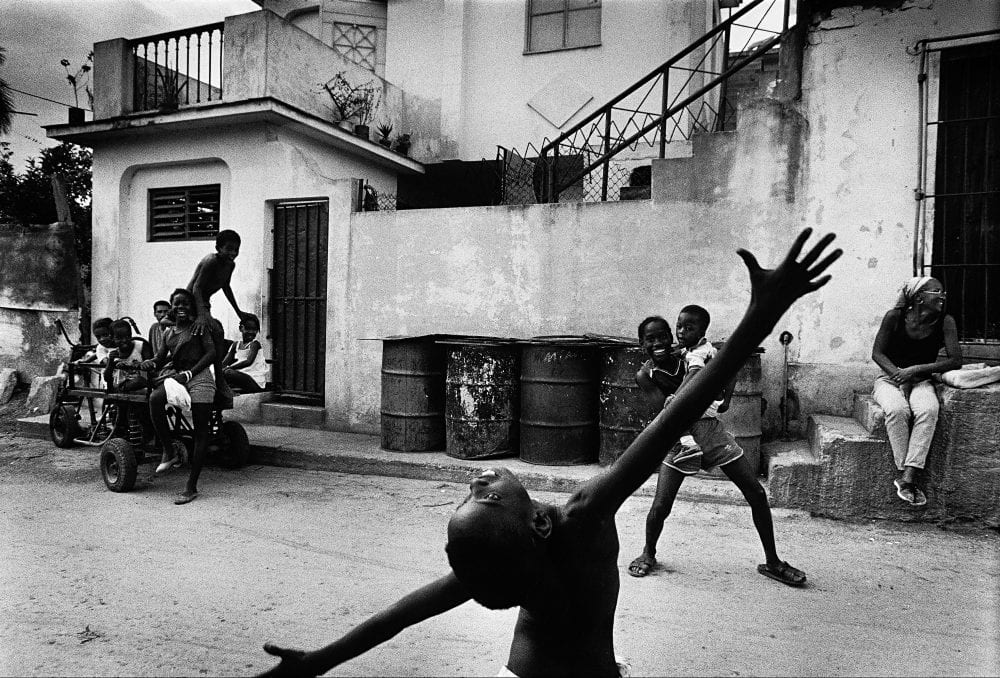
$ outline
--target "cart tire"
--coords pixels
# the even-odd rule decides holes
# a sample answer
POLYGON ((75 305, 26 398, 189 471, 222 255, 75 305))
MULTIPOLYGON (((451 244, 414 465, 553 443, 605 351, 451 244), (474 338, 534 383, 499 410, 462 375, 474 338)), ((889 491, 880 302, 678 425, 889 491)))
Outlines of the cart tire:
POLYGON ((131 443, 121 438, 110 438, 101 448, 100 466, 104 481, 108 489, 114 492, 129 492, 134 486, 137 475, 137 461, 131 443))
POLYGON ((248 436, 245 429, 240 423, 233 421, 224 421, 221 427, 221 439, 218 446, 218 455, 219 463, 230 468, 240 468, 246 465, 249 460, 250 452, 250 446, 248 436))
POLYGON ((57 447, 64 448, 72 447, 75 443, 75 439, 81 435, 81 431, 76 419, 77 409, 71 405, 58 402, 50 414, 49 420, 50 436, 53 442, 57 447))

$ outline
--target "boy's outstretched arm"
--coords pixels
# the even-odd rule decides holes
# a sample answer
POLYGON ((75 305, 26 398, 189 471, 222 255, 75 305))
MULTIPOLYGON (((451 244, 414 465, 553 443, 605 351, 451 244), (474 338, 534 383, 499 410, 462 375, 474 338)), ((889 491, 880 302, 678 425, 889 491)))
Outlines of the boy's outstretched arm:
POLYGON ((374 615, 336 641, 318 650, 310 652, 265 644, 264 650, 282 659, 279 664, 261 675, 266 677, 317 676, 346 661, 361 654, 393 637, 401 631, 424 620, 447 611, 471 599, 469 595, 452 572, 406 596, 388 608, 374 615))
POLYGON ((239 307, 235 298, 235 296, 231 288, 229 280, 222 286, 222 290, 225 296, 241 321, 244 321, 251 318, 256 319, 255 315, 251 313, 242 311, 239 307))
POLYGON ((691 381, 678 391, 673 400, 637 438, 607 472, 594 477, 578 491, 578 499, 587 510, 597 514, 614 514, 625 500, 655 471, 669 449, 682 433, 696 421, 738 371, 753 351, 772 330, 779 319, 797 299, 818 289, 829 281, 830 275, 820 275, 843 253, 839 248, 818 261, 835 236, 829 233, 804 255, 800 257, 802 249, 812 230, 807 228, 796 239, 785 258, 776 269, 763 269, 751 253, 741 248, 738 252, 748 269, 751 285, 751 300, 748 308, 739 324, 722 349, 691 381))

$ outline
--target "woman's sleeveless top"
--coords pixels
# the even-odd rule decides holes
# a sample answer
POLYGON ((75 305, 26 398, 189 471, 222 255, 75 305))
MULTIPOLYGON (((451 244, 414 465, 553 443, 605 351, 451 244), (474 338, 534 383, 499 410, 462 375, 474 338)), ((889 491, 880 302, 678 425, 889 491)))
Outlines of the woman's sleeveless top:
POLYGON ((907 335, 905 325, 905 310, 901 315, 891 336, 886 355, 899 369, 919 364, 934 363, 944 343, 943 323, 944 315, 939 319, 928 336, 922 339, 913 339, 907 335))

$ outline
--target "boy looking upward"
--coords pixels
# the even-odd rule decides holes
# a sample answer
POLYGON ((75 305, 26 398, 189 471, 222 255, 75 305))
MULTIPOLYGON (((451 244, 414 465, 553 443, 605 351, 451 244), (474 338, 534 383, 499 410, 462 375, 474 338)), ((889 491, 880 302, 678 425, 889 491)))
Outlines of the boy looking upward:
POLYGON ((199 335, 207 329, 210 333, 214 344, 216 357, 214 367, 217 388, 220 395, 224 400, 232 401, 233 393, 223 376, 222 360, 226 354, 224 331, 220 322, 211 315, 211 296, 221 289, 241 321, 257 318, 253 314, 241 311, 230 286, 232 274, 235 268, 235 259, 239 254, 241 242, 240 237, 234 230, 221 230, 216 237, 216 252, 205 256, 199 263, 186 289, 194 295, 196 315, 192 327, 192 334, 199 335))
MULTIPOLYGON (((700 418, 692 424, 690 432, 700 449, 692 449, 675 446, 669 451, 660 466, 656 492, 646 520, 646 539, 643 552, 630 563, 628 573, 636 577, 646 576, 656 565, 656 545, 684 477, 696 474, 700 469, 718 466, 740 490, 751 508, 753 521, 765 552, 766 562, 757 567, 761 574, 791 586, 804 586, 806 575, 779 558, 775 546, 772 517, 767 497, 742 449, 716 416, 726 409, 731 391, 727 383, 724 394, 711 402, 700 418)), ((707 310, 697 305, 687 305, 678 315, 675 331, 686 373, 676 394, 664 396, 663 401, 668 404, 696 382, 691 381, 717 358, 718 352, 706 337, 710 316, 707 310)), ((648 395, 650 389, 642 388, 648 395)))
POLYGON ((265 645, 266 651, 282 659, 266 676, 318 675, 380 644, 410 626, 473 599, 491 609, 521 606, 505 671, 521 676, 619 676, 613 643, 613 626, 619 591, 618 558, 619 544, 614 520, 617 510, 660 464, 665 452, 705 410, 796 298, 819 289, 831 276, 818 277, 842 253, 838 249, 816 263, 834 236, 826 235, 799 261, 800 250, 812 230, 807 229, 799 235, 782 264, 775 270, 763 270, 750 252, 738 250, 750 273, 752 292, 749 308, 723 350, 670 402, 609 469, 582 484, 561 507, 533 501, 516 477, 506 468, 489 468, 472 479, 470 493, 449 520, 446 549, 451 571, 378 613, 328 646, 312 652, 265 645))

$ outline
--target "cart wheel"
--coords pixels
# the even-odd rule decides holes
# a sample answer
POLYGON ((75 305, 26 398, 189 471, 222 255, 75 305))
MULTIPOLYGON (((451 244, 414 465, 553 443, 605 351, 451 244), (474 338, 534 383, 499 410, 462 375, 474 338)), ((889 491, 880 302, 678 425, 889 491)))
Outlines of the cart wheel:
POLYGON ((49 420, 50 436, 56 447, 67 448, 74 446, 75 438, 80 437, 81 433, 77 420, 77 411, 75 407, 69 404, 57 403, 50 415, 49 420))
POLYGON ((218 449, 218 458, 221 465, 231 468, 241 468, 249 461, 250 447, 248 436, 244 428, 240 423, 233 421, 224 421, 221 427, 218 449))
POLYGON ((111 438, 102 446, 100 462, 103 479, 108 489, 114 492, 129 492, 134 486, 137 474, 137 461, 131 443, 121 438, 111 438))

